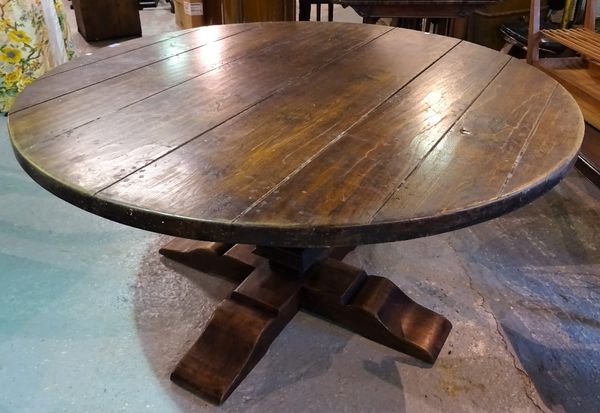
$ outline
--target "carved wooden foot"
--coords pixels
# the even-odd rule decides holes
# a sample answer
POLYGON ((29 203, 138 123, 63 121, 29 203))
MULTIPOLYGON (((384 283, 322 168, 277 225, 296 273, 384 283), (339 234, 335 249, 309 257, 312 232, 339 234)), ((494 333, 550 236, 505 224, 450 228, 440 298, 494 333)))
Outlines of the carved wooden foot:
POLYGON ((444 317, 416 303, 405 294, 392 282, 386 278, 368 275, 362 270, 333 259, 326 259, 312 270, 304 286, 304 296, 301 304, 303 308, 322 316, 365 337, 429 363, 434 363, 452 327, 450 322, 444 317))
POLYGON ((174 381, 217 403, 222 403, 266 352, 270 344, 300 307, 324 317, 368 338, 429 363, 434 363, 451 329, 451 323, 444 317, 414 302, 387 278, 370 276, 360 269, 340 262, 351 248, 323 250, 257 247, 254 253, 251 246, 231 245, 176 239, 160 251, 165 256, 200 270, 221 275, 233 280, 243 280, 230 297, 221 303, 199 339, 177 366, 172 375, 174 381))
POLYGON ((273 272, 268 265, 263 264, 253 271, 231 295, 219 305, 201 336, 178 364, 172 374, 171 379, 182 386, 217 404, 222 403, 265 354, 272 342, 299 309, 302 280, 290 278, 273 272))
POLYGON ((244 280, 254 269, 258 261, 251 258, 254 246, 237 244, 238 245, 199 241, 193 241, 179 238, 175 238, 158 251, 159 253, 172 260, 203 272, 214 274, 227 278, 233 281, 240 282, 244 280))

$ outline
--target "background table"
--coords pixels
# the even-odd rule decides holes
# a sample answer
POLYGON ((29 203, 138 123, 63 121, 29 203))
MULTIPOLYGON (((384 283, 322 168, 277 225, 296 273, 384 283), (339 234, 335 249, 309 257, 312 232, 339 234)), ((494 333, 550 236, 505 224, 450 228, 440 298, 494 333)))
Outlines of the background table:
POLYGON ((334 3, 338 3, 345 7, 350 6, 363 18, 363 22, 368 23, 375 23, 380 17, 389 17, 448 18, 466 17, 470 15, 478 8, 498 2, 496 0, 333 0, 334 3))
POLYGON ((136 227, 203 242, 177 239, 161 251, 167 256, 201 269, 242 282, 218 308, 202 335, 175 369, 172 379, 212 400, 221 403, 266 352, 268 346, 301 306, 370 338, 433 364, 452 326, 446 318, 415 303, 386 278, 370 275, 340 261, 350 248, 359 244, 400 240, 452 230, 501 215, 536 198, 557 183, 572 166, 583 135, 582 115, 571 97, 556 82, 530 66, 489 49, 453 39, 400 29, 367 25, 300 23, 266 23, 208 27, 141 40, 63 65, 24 90, 8 120, 14 150, 22 166, 37 182, 63 199, 99 215, 136 227))

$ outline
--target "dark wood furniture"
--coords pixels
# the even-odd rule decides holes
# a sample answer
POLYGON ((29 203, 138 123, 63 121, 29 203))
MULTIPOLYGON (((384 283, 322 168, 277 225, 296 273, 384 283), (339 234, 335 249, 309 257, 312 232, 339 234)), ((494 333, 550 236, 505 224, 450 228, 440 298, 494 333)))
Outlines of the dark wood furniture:
POLYGON ((363 22, 368 23, 375 23, 378 19, 383 17, 402 18, 460 18, 469 16, 476 9, 486 5, 496 3, 498 0, 332 0, 333 3, 338 3, 344 6, 350 6, 363 18, 363 22))
POLYGON ((573 165, 583 134, 582 116, 572 97, 554 80, 529 65, 489 49, 450 38, 382 26, 299 22, 213 26, 131 42, 69 63, 42 77, 20 95, 8 120, 15 155, 25 170, 44 188, 79 207, 124 224, 179 237, 160 251, 166 256, 202 270, 230 277, 241 284, 218 307, 200 338, 177 365, 171 378, 214 402, 222 402, 266 352, 270 343, 301 307, 379 342, 433 364, 452 326, 445 317, 415 303, 387 279, 341 262, 345 254, 359 244, 402 240, 444 232, 496 217, 531 201, 555 185, 573 165))
POLYGON ((298 21, 309 21, 311 16, 311 5, 314 4, 316 5, 316 21, 321 21, 321 4, 326 3, 328 7, 328 20, 329 22, 333 21, 333 15, 334 7, 332 1, 312 0, 299 0, 299 8, 298 21))
POLYGON ((89 41, 94 41, 118 38, 141 36, 141 26, 139 14, 139 5, 138 0, 72 0, 72 6, 75 13, 78 30, 85 39, 89 41))
MULTIPOLYGON (((600 131, 586 122, 586 129, 582 145, 576 165, 576 168, 591 181, 597 186, 600 187, 600 131)), ((600 107, 598 109, 600 112, 600 107)))
POLYGON ((213 8, 222 10, 222 24, 261 22, 280 21, 294 21, 296 18, 296 4, 295 0, 222 0, 213 2, 213 8))

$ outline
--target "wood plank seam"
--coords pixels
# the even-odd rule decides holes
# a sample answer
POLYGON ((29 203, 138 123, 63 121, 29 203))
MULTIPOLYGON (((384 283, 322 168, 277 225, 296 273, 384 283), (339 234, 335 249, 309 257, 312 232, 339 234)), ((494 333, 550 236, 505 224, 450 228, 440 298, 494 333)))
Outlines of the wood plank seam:
POLYGON ((45 79, 74 70, 100 62, 116 57, 151 46, 180 37, 187 35, 199 30, 201 28, 196 28, 178 32, 172 32, 167 35, 162 39, 158 41, 146 44, 143 44, 138 47, 130 49, 125 50, 121 53, 114 54, 106 57, 95 60, 64 70, 60 70, 60 67, 58 67, 54 70, 43 75, 44 80, 45 79))
MULTIPOLYGON (((159 94, 210 73, 241 59, 249 55, 245 54, 224 63, 219 66, 209 69, 197 75, 176 83, 161 90, 150 94, 140 99, 135 100, 123 106, 119 107, 112 111, 107 112, 96 118, 75 126, 63 132, 61 132, 48 138, 49 139, 53 139, 72 132, 80 128, 102 119, 108 116, 119 112, 122 110, 149 99, 159 94)), ((112 78, 109 78, 97 83, 85 87, 78 90, 81 90, 115 78, 135 71, 148 66, 147 65, 121 74, 112 78)), ((28 109, 32 107, 56 99, 53 98, 19 110, 28 109)), ((198 48, 206 46, 205 44, 181 53, 185 53, 198 48)), ((178 54, 162 60, 167 60, 180 54, 178 54)), ((268 49, 268 45, 258 50, 268 49)), ((67 93, 66 95, 77 91, 77 90, 67 93)), ((160 60, 151 64, 150 65, 160 62, 160 60)), ((65 96, 64 94, 59 97, 65 96)), ((239 112, 242 113, 246 110, 239 112)))
MULTIPOLYGON (((108 77, 102 80, 70 91, 36 103, 28 106, 23 107, 11 112, 11 114, 15 114, 27 109, 29 109, 44 103, 52 101, 78 91, 83 90, 92 86, 98 85, 109 80, 114 79, 127 74, 172 58, 176 57, 180 55, 209 45, 212 41, 208 41, 201 45, 193 47, 184 51, 179 52, 175 54, 152 62, 118 74, 113 76, 108 77)), ((213 41, 219 41, 252 30, 253 28, 234 33, 215 40, 213 41)), ((143 99, 139 101, 145 100, 143 99)))
MULTIPOLYGON (((178 82, 142 98, 132 101, 125 105, 92 119, 51 136, 49 139, 53 139, 77 130, 80 128, 102 119, 109 115, 113 115, 123 109, 130 107, 137 103, 141 103, 163 92, 167 91, 188 81, 192 81, 219 69, 227 66, 235 62, 247 58, 251 53, 253 58, 267 53, 274 45, 265 44, 265 45, 249 51, 236 57, 233 57, 228 60, 224 61, 219 65, 182 81, 178 82)), ((138 69, 124 73, 110 79, 106 79, 102 81, 85 87, 80 90, 97 86, 105 81, 113 80, 123 75, 127 75, 138 69)), ((288 33, 277 39, 281 42, 285 42, 297 35, 288 33)), ((160 63, 171 58, 180 55, 178 54, 142 67, 141 69, 160 63)), ((202 48, 208 44, 204 44, 194 48, 188 49, 185 53, 202 48)), ((77 92, 77 90, 73 90, 62 96, 65 96, 77 92)), ((251 30, 235 33, 236 34, 241 34, 249 32, 251 30)), ((227 39, 229 37, 223 37, 218 41, 227 39)), ((48 102, 55 98, 44 101, 48 102)), ((362 44, 360 41, 357 45, 362 44)))
MULTIPOLYGON (((162 59, 157 60, 153 62, 136 68, 85 86, 51 98, 19 109, 10 113, 15 114, 21 111, 59 98, 67 95, 102 83, 109 80, 117 78, 121 76, 135 71, 161 62, 177 56, 206 46, 214 42, 223 40, 244 33, 254 30, 259 26, 254 26, 242 31, 224 36, 207 43, 194 47, 162 59)), ((187 80, 192 80, 204 74, 223 67, 238 60, 245 58, 252 52, 258 51, 254 50, 237 58, 224 63, 202 74, 193 77, 187 80)), ((357 43, 356 48, 361 47, 369 43, 371 41, 376 39, 374 38, 367 42, 357 43)), ((274 45, 267 45, 258 50, 265 51, 274 45)), ((379 37, 394 29, 390 28, 383 33, 379 37)), ((126 54, 141 49, 139 48, 127 52, 122 54, 126 54)), ((82 67, 82 66, 72 69, 73 70, 82 67)), ((137 102, 145 100, 143 98, 137 102)), ((96 61, 89 64, 97 63, 96 61)), ((169 89, 169 88, 162 90, 164 91, 169 89)), ((346 54, 339 56, 341 57, 346 54)), ((111 59, 109 58, 103 60, 111 59)))
POLYGON ((486 85, 465 108, 461 114, 447 129, 422 158, 413 169, 410 170, 408 174, 404 177, 400 183, 384 200, 379 208, 372 215, 370 222, 373 223, 380 211, 385 207, 388 202, 407 181, 419 168, 423 164, 425 160, 433 151, 452 129, 465 115, 481 96, 488 87, 493 83, 512 60, 512 58, 505 62, 495 75, 491 77, 489 81, 486 85))
POLYGON ((368 41, 360 43, 352 47, 347 51, 336 58, 326 62, 322 65, 308 72, 306 75, 300 76, 294 81, 285 84, 271 93, 235 114, 231 116, 219 123, 188 140, 184 142, 136 169, 124 176, 100 189, 93 194, 93 197, 115 185, 142 169, 147 167, 155 163, 161 159, 167 156, 171 153, 196 140, 207 133, 228 122, 258 105, 263 102, 287 89, 300 83, 308 77, 339 60, 355 50, 363 47, 393 30, 393 28, 391 28, 380 35, 368 41))
POLYGON ((455 44, 428 65, 423 68, 400 87, 385 98, 381 100, 378 104, 372 107, 368 110, 347 128, 339 134, 333 139, 317 151, 310 157, 302 163, 294 170, 255 201, 230 222, 234 223, 237 221, 266 199, 266 198, 299 173, 329 148, 344 137, 348 131, 352 129, 366 120, 368 116, 387 102, 402 90, 409 85, 423 73, 446 55, 456 48, 462 41, 457 41, 455 44))

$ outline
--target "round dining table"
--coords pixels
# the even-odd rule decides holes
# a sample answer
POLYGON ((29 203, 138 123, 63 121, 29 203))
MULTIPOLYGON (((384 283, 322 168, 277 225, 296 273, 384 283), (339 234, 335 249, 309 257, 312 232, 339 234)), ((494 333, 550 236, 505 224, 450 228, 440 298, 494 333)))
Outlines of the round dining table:
POLYGON ((282 22, 211 26, 130 41, 72 61, 53 70, 25 89, 9 115, 9 130, 15 154, 23 168, 36 182, 62 199, 95 214, 131 226, 176 237, 159 251, 166 257, 206 272, 225 276, 240 283, 219 306, 194 345, 174 368, 171 380, 215 403, 222 403, 264 355, 273 340, 301 308, 373 340, 429 363, 434 363, 452 327, 447 318, 416 303, 388 279, 342 262, 345 255, 358 245, 406 240, 445 232, 492 219, 524 205, 551 189, 572 167, 582 141, 584 124, 579 108, 562 86, 535 68, 505 54, 453 38, 385 26, 335 23, 282 22))

